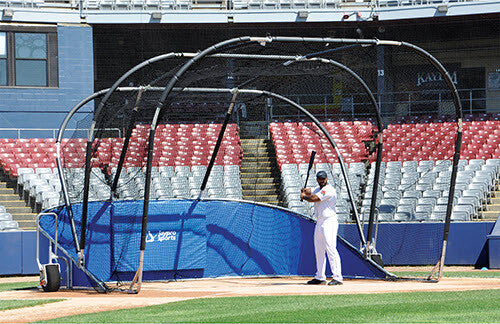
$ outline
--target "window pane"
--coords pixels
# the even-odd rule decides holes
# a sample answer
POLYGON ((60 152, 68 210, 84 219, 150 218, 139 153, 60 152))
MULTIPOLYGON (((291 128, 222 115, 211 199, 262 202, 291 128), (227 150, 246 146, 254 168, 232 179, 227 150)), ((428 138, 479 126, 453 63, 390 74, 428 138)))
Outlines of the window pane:
POLYGON ((7 53, 6 52, 6 33, 2 32, 0 32, 0 58, 5 58, 7 53))
POLYGON ((47 53, 46 34, 32 33, 15 33, 15 44, 16 58, 29 59, 47 59, 47 53))
POLYGON ((0 59, 0 85, 7 85, 7 68, 6 59, 0 59))
POLYGON ((34 60, 16 60, 16 85, 21 86, 47 86, 47 81, 46 77, 47 73, 46 68, 46 61, 34 60))

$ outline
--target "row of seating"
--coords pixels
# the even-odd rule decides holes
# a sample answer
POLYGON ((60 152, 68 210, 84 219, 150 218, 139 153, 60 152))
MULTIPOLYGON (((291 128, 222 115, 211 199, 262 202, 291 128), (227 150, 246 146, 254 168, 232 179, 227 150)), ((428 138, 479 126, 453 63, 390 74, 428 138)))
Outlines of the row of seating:
MULTIPOLYGON (((208 165, 216 143, 217 137, 221 129, 222 124, 167 124, 158 126, 153 154, 153 165, 157 167, 163 166, 198 165, 208 165)), ((56 148, 54 139, 2 139, 0 149, 0 166, 12 177, 18 177, 17 169, 25 167, 38 168, 56 168, 56 148)), ((93 166, 110 169, 118 165, 124 142, 124 138, 103 138, 97 139, 95 143, 98 147, 92 159, 93 166)), ((216 165, 240 165, 242 157, 241 145, 236 124, 229 124, 226 129, 224 137, 215 160, 216 165)), ((147 146, 149 130, 149 125, 137 125, 132 134, 125 159, 125 167, 141 167, 145 165, 147 158, 147 146)), ((61 152, 65 168, 83 168, 85 160, 86 139, 64 139, 61 144, 61 152)))
MULTIPOLYGON (((379 221, 443 221, 446 215, 452 168, 451 161, 447 160, 436 161, 428 160, 424 161, 394 161, 383 163, 379 181, 376 210, 379 221)), ((477 159, 469 161, 460 159, 458 170, 452 214, 452 220, 467 221, 481 217, 481 212, 485 207, 491 197, 491 193, 498 184, 500 177, 500 159, 492 159, 486 160, 477 159)), ((347 169, 349 181, 353 192, 354 202, 359 214, 361 221, 368 221, 372 198, 375 164, 371 164, 370 168, 366 169, 364 163, 351 163, 347 169)), ((300 189, 304 184, 308 164, 287 164, 282 166, 281 174, 283 199, 287 207, 297 212, 313 216, 312 204, 300 201, 300 189)), ((331 182, 337 190, 337 212, 339 221, 352 221, 353 212, 351 203, 346 190, 339 164, 317 163, 311 172, 307 186, 312 187, 318 186, 313 173, 325 169, 331 182)))
MULTIPOLYGON (((435 162, 431 161, 407 161, 403 163, 398 161, 388 162, 380 176, 379 193, 377 200, 379 219, 385 221, 401 221, 444 220, 448 201, 451 173, 451 162, 447 160, 435 162)), ((465 221, 479 218, 489 199, 491 192, 497 184, 500 173, 500 160, 460 160, 456 183, 452 219, 465 221)), ((361 213, 365 219, 368 215, 373 187, 374 174, 370 171, 365 194, 362 205, 361 213)))
MULTIPOLYGON (((287 164, 282 166, 281 177, 281 189, 283 200, 291 210, 313 217, 313 204, 306 202, 300 200, 300 196, 301 188, 305 185, 312 188, 317 186, 315 174, 319 171, 326 171, 330 182, 339 194, 337 198, 337 208, 346 208, 351 204, 347 191, 341 167, 339 163, 330 164, 326 163, 318 163, 311 169, 307 184, 304 183, 307 175, 308 164, 287 164)), ((353 195, 356 199, 355 203, 359 205, 359 199, 361 196, 362 188, 365 184, 366 180, 366 170, 365 163, 351 163, 346 170, 353 195)))
MULTIPOLYGON (((383 160, 390 161, 451 160, 454 154, 457 125, 444 119, 420 118, 409 118, 415 123, 397 123, 388 125, 383 134, 384 145, 383 160)), ((276 121, 269 124, 270 131, 276 151, 278 165, 307 163, 311 151, 317 151, 316 159, 317 163, 334 163, 338 161, 337 154, 317 127, 307 122, 295 122, 291 121, 281 122, 276 121)), ((359 121, 351 122, 343 121, 341 122, 326 122, 322 123, 333 137, 345 162, 374 161, 375 157, 370 146, 375 142, 374 135, 377 129, 374 124, 368 121, 359 121)), ((488 120, 485 114, 463 123, 463 133, 461 147, 461 159, 467 160, 476 159, 495 159, 500 158, 500 118, 488 120)))
MULTIPOLYGON (((337 154, 318 127, 311 123, 303 122, 299 123, 295 122, 271 122, 269 128, 276 151, 278 165, 307 163, 312 150, 317 151, 316 160, 319 163, 334 163, 338 161, 337 154)), ((331 135, 338 147, 340 153, 347 163, 355 162, 359 162, 370 158, 368 149, 364 142, 373 140, 373 136, 375 129, 374 125, 366 121, 358 121, 352 122, 342 121, 340 122, 326 122, 322 123, 331 135)))
MULTIPOLYGON (((423 123, 428 123, 432 122, 437 123, 452 122, 456 122, 456 117, 453 115, 438 115, 440 116, 432 115, 414 115, 410 116, 399 116, 395 119, 394 123, 402 124, 423 123)), ((473 114, 464 114, 462 119, 464 122, 481 121, 495 121, 500 120, 500 113, 477 113, 473 114)))
POLYGON ((87 0, 85 3, 86 9, 91 10, 101 9, 114 10, 184 10, 197 8, 208 9, 233 9, 237 10, 250 9, 254 10, 259 9, 302 9, 309 8, 313 9, 324 8, 336 8, 342 2, 339 0, 251 0, 233 0, 229 3, 222 1, 210 1, 174 0, 87 0))
MULTIPOLYGON (((350 2, 346 0, 246 0, 218 1, 210 0, 206 1, 200 0, 195 1, 193 0, 86 0, 81 3, 75 0, 56 3, 59 8, 77 9, 81 5, 83 9, 88 10, 177 10, 204 9, 232 9, 236 10, 283 9, 308 9, 337 8, 344 2, 350 2)), ((5 6, 12 7, 18 7, 39 8, 54 4, 50 1, 40 0, 4 0, 5 6)), ((391 6, 411 6, 430 2, 403 0, 381 0, 376 3, 379 7, 391 6)), ((431 3, 439 3, 444 2, 443 0, 436 0, 431 3)))
MULTIPOLYGON (((195 198, 199 196, 202 182, 208 168, 203 165, 198 166, 174 166, 153 167, 150 199, 187 198, 195 198)), ((20 168, 17 180, 17 190, 28 205, 38 212, 45 209, 63 204, 62 190, 57 169, 43 168, 20 168)), ((219 198, 242 199, 242 190, 240 176, 240 169, 238 165, 214 165, 212 169, 202 198, 219 198)), ((118 183, 117 190, 118 198, 126 200, 144 199, 145 169, 138 167, 129 167, 122 170, 118 183)), ((100 168, 93 168, 91 173, 89 191, 89 201, 104 200, 111 198, 111 184, 117 171, 116 167, 112 169, 110 175, 103 173, 100 168)), ((72 202, 79 202, 83 200, 83 190, 84 168, 65 169, 65 178, 69 196, 72 202)))
POLYGON ((19 226, 18 222, 12 219, 12 214, 8 213, 5 207, 6 206, 0 205, 0 231, 14 231, 19 230, 19 226))
MULTIPOLYGON (((153 171, 150 195, 151 199, 186 198, 196 198, 200 196, 200 191, 207 169, 206 165, 195 165, 190 168, 189 166, 179 166, 175 167, 169 166, 161 167, 153 171)), ((238 165, 225 165, 227 166, 216 165, 211 170, 202 198, 219 198, 242 199, 242 191, 240 170, 238 165)), ((143 169, 138 170, 134 168, 129 168, 126 173, 120 176, 118 191, 120 198, 126 200, 144 199, 144 189, 145 174, 143 169)))
MULTIPOLYGON (((150 197, 156 199, 179 197, 197 197, 206 165, 193 158, 196 152, 208 160, 221 124, 167 124, 158 126, 154 156, 153 179, 150 197), (170 153, 183 158, 182 163, 164 164, 159 163, 164 156, 168 159, 170 153)), ((350 219, 351 205, 337 161, 324 136, 318 135, 318 128, 311 123, 272 122, 269 127, 276 147, 278 159, 282 174, 282 193, 285 203, 294 210, 310 215, 312 205, 298 200, 301 186, 304 182, 310 150, 315 149, 319 153, 307 185, 316 186, 314 172, 324 169, 339 192, 338 209, 340 219, 350 219), (292 151, 294 159, 280 158, 280 154, 288 158, 292 151)), ((428 219, 422 215, 418 199, 425 198, 434 191, 440 191, 435 202, 431 204, 437 220, 445 198, 449 187, 450 161, 414 160, 401 162, 399 158, 395 161, 387 161, 381 180, 381 193, 377 202, 382 220, 417 220, 428 219), (396 199, 385 194, 399 191, 398 200, 380 205, 382 199, 396 199), (402 198, 417 198, 409 212, 400 207, 410 200, 402 198), (420 195, 408 197, 412 191, 420 191, 420 195)), ((376 128, 372 121, 358 121, 331 121, 322 123, 333 136, 343 154, 350 151, 348 174, 356 205, 364 220, 371 196, 372 166, 369 173, 362 161, 373 160, 364 142, 372 140, 376 128)), ((232 159, 222 158, 214 168, 203 197, 242 199, 242 194, 239 167, 242 154, 237 125, 231 123, 226 131, 228 141, 222 144, 221 152, 229 152, 224 156, 238 156, 236 164, 232 159)), ((18 176, 18 190, 30 205, 37 210, 61 204, 61 190, 58 176, 53 166, 44 168, 32 163, 33 168, 29 171, 16 165, 11 168, 12 174, 18 176)), ((460 202, 470 201, 469 194, 477 193, 477 199, 463 219, 476 218, 499 174, 494 171, 496 159, 461 161, 460 180, 457 184, 460 202)), ((423 147, 433 140, 437 143, 433 150, 437 152, 444 141, 452 141, 450 133, 455 133, 455 124, 444 121, 438 123, 430 120, 424 123, 388 125, 386 147, 400 147, 405 149, 411 145, 407 139, 413 137, 423 147)), ((120 199, 141 199, 144 195, 144 156, 150 125, 139 125, 134 129, 127 161, 133 158, 136 163, 127 163, 119 182, 118 195, 120 199)), ((97 155, 93 158, 94 168, 91 177, 90 200, 101 200, 110 198, 110 178, 114 175, 116 163, 123 144, 123 139, 102 138, 96 142, 99 147, 97 155)), ((70 196, 75 201, 81 200, 83 196, 83 154, 86 143, 85 139, 64 139, 65 166, 70 166, 65 175, 70 196), (76 168, 66 159, 74 159, 76 168)), ((500 132, 500 120, 472 120, 463 124, 468 133, 464 134, 464 144, 497 143, 496 132, 500 132)), ((55 140, 33 139, 13 140, 1 138, 0 154, 27 154, 23 150, 27 148, 34 150, 30 154, 51 154, 55 140)), ((4 161, 0 155, 0 164, 4 161)))
MULTIPOLYGON (((455 137, 457 127, 456 123, 432 123, 400 124, 390 124, 384 132, 384 161, 428 160, 434 160, 451 159, 454 153, 455 137)), ((487 121, 472 121, 463 123, 463 133, 461 145, 461 158, 469 160, 479 158, 481 159, 500 158, 500 121, 489 120, 487 121)))

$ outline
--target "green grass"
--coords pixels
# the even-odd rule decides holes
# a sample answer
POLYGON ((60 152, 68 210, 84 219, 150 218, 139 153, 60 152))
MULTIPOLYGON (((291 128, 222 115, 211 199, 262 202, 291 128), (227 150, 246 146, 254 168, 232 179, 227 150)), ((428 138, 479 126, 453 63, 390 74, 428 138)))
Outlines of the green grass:
POLYGON ((0 286, 0 291, 14 290, 36 288, 40 282, 36 281, 32 281, 30 282, 21 282, 5 283, 1 283, 0 286))
POLYGON ((25 307, 29 307, 43 304, 57 302, 62 300, 64 299, 46 299, 44 300, 0 300, 0 311, 11 309, 21 308, 25 307))
MULTIPOLYGON (((464 271, 465 272, 459 271, 454 271, 446 272, 443 273, 443 277, 450 278, 500 278, 500 271, 478 271, 470 272, 464 271)), ((426 272, 416 271, 397 271, 391 273, 401 277, 411 277, 426 278, 430 273, 430 271, 426 272)))
MULTIPOLYGON (((0 300, 0 311, 4 310, 35 306, 47 303, 51 303, 56 302, 63 300, 64 299, 49 299, 45 300, 0 300)), ((38 281, 32 281, 28 282, 0 283, 0 291, 4 291, 26 289, 34 289, 39 285, 38 281)))
POLYGON ((500 318, 500 290, 480 290, 478 291, 441 292, 420 292, 381 294, 293 296, 242 297, 198 299, 141 308, 66 317, 48 321, 54 323, 157 323, 161 322, 178 323, 275 323, 348 322, 352 323, 367 322, 391 323, 440 322, 453 323, 476 322, 497 322, 500 318))

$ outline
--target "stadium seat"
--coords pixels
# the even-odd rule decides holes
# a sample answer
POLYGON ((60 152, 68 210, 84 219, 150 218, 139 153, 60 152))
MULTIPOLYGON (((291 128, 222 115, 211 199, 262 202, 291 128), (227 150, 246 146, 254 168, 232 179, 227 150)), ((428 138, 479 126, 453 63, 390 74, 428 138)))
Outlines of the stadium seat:
POLYGON ((4 221, 0 221, 0 231, 15 231, 19 230, 19 226, 17 221, 9 220, 2 220, 4 221))

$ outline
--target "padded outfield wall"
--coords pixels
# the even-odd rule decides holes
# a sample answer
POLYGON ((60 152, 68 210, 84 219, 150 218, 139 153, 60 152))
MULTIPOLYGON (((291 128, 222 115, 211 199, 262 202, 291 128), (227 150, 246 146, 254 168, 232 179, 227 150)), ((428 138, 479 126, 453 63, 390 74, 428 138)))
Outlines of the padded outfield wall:
MULTIPOLYGON (((313 242, 314 221, 279 208, 246 202, 221 200, 164 200, 166 201, 150 201, 143 275, 144 280, 233 276, 286 275, 314 275, 315 269, 313 242)), ((103 281, 131 280, 139 264, 139 252, 143 202, 139 201, 89 202, 89 218, 87 224, 86 265, 88 270, 103 281)), ((345 277, 385 278, 386 274, 371 262, 367 262, 357 251, 345 241, 338 238, 338 249, 343 259, 343 273, 345 277)), ((60 246, 68 252, 72 259, 77 260, 65 206, 55 211, 59 218, 58 233, 60 246)), ((42 229, 48 233, 54 233, 54 219, 50 216, 43 216, 40 222, 42 229)), ((80 227, 81 204, 73 205, 76 227, 80 227)), ((75 274, 74 285, 85 285, 86 277, 75 274)))
MULTIPOLYGON (((492 231, 495 222, 459 222, 451 224, 450 237, 447 250, 446 265, 463 265, 488 266, 488 257, 491 252, 488 247, 488 236, 492 231)), ((35 231, 0 232, 0 253, 3 257, 0 266, 0 275, 21 275, 37 274, 38 270, 35 259, 36 235, 35 231)), ((399 242, 392 240, 390 244, 381 238, 377 243, 377 249, 382 254, 385 265, 427 265, 435 259, 415 259, 410 245, 403 241, 399 242)), ((422 229, 427 226, 443 227, 443 223, 388 223, 379 225, 379 234, 384 235, 397 232, 402 233, 406 230, 420 231, 418 233, 425 233, 422 229)), ((355 224, 339 224, 339 235, 358 248, 359 241, 355 224)), ((42 235, 40 253, 42 263, 47 263, 47 247, 48 241, 42 235)), ((429 241, 428 237, 424 235, 417 238, 407 238, 413 240, 413 246, 423 244, 429 241)), ((312 254, 312 241, 310 247, 311 251, 306 253, 312 254)), ((312 231, 309 238, 312 240, 312 231)), ((434 229, 428 232, 435 232, 434 229)))
MULTIPOLYGON (((202 201, 194 204, 192 200, 152 201, 148 226, 148 240, 145 257, 145 279, 166 279, 188 277, 212 277, 236 275, 314 275, 314 257, 312 240, 314 223, 296 214, 281 209, 241 202, 215 201, 202 201)), ((88 247, 85 251, 89 269, 100 276, 116 279, 117 273, 121 280, 131 275, 138 262, 141 202, 128 201, 115 204, 90 203, 89 207, 93 216, 89 221, 88 247), (129 250, 123 248, 123 239, 138 248, 129 250), (132 227, 128 224, 130 215, 135 215, 132 227)), ((477 265, 488 265, 486 237, 493 226, 494 222, 452 223, 446 264, 477 265)), ((381 275, 377 270, 367 268, 356 251, 357 246, 347 243, 356 241, 356 228, 354 224, 340 224, 339 233, 344 239, 337 239, 343 263, 343 274, 348 277, 381 275)), ((380 241, 378 247, 387 265, 398 264, 429 264, 429 260, 414 260, 411 246, 401 241, 403 249, 380 241)), ((379 225, 379 234, 389 231, 419 231, 420 236, 411 238, 416 245, 423 244, 429 240, 423 227, 432 226, 443 227, 442 223, 389 223, 379 225)), ((65 210, 61 214, 62 222, 59 229, 60 244, 75 258, 69 226, 64 222, 65 210)), ((54 222, 47 215, 42 222, 43 228, 50 231, 54 222)), ((82 274, 75 276, 75 284, 86 285, 86 277, 82 274)), ((76 204, 74 211, 78 215, 80 206, 76 204)))

